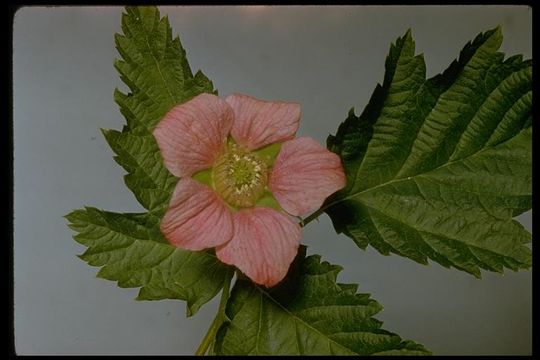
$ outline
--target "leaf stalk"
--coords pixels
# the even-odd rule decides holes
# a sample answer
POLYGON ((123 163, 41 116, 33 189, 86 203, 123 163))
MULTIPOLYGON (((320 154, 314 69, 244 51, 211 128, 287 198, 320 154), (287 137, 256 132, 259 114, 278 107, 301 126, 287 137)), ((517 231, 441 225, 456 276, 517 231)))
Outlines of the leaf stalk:
POLYGON ((234 272, 232 269, 229 269, 227 274, 225 277, 220 302, 217 313, 207 332, 195 353, 195 355, 199 355, 203 356, 207 353, 208 349, 214 341, 216 336, 217 332, 224 321, 229 320, 225 312, 226 306, 229 296, 230 285, 234 272))

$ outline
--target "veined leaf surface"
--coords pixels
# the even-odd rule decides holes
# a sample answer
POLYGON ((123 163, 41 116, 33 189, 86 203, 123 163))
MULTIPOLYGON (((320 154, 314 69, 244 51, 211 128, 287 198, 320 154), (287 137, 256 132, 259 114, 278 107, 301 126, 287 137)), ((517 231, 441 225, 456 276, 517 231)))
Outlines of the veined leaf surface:
POLYGON ((480 269, 502 272, 505 267, 514 270, 531 267, 531 251, 526 245, 532 237, 513 217, 531 208, 532 63, 516 55, 504 60, 504 54, 497 51, 502 41, 501 30, 497 28, 479 35, 461 51, 459 58, 442 74, 426 80, 423 55, 415 55, 415 47, 410 31, 392 45, 386 61, 386 71, 383 84, 377 86, 368 105, 360 117, 351 112, 336 134, 328 138, 327 147, 341 156, 348 180, 347 187, 327 200, 323 207, 330 216, 337 231, 349 236, 363 249, 369 244, 383 254, 395 253, 426 265, 428 258, 447 267, 452 266, 480 277, 480 269))
POLYGON ((72 229, 78 232, 74 237, 76 241, 87 247, 87 250, 79 257, 90 265, 100 267, 97 277, 119 282, 118 286, 126 288, 141 287, 137 300, 181 299, 187 301, 187 315, 191 316, 205 303, 212 299, 220 290, 230 268, 218 260, 211 252, 195 252, 176 248, 168 244, 162 236, 158 226, 159 219, 149 214, 122 214, 103 211, 88 207, 83 210, 76 210, 66 216, 72 229))
POLYGON ((342 267, 322 262, 319 255, 305 256, 305 246, 301 248, 286 279, 277 287, 269 289, 254 285, 250 280, 240 279, 236 282, 227 306, 226 313, 231 321, 223 326, 218 334, 215 349, 216 354, 231 355, 418 355, 430 355, 429 351, 417 343, 402 340, 399 336, 381 328, 382 322, 372 317, 382 310, 382 306, 367 294, 357 294, 357 284, 342 284, 335 282, 342 267))

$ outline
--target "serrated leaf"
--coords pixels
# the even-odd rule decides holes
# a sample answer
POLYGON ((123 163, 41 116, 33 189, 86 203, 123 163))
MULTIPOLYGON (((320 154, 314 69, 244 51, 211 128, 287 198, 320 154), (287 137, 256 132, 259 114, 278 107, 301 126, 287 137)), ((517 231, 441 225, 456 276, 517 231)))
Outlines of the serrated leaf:
POLYGON ((200 71, 193 75, 178 37, 172 39, 172 31, 167 18, 161 18, 156 7, 128 7, 122 17, 122 34, 115 34, 116 47, 123 58, 114 64, 131 93, 125 94, 116 89, 114 97, 127 121, 122 131, 103 130, 103 134, 116 155, 115 159, 128 173, 125 177, 126 184, 138 200, 150 212, 142 214, 120 214, 89 208, 77 210, 66 216, 71 223, 70 227, 78 232, 74 239, 89 248, 79 257, 91 265, 102 267, 97 276, 117 282, 120 287, 141 287, 137 300, 179 299, 187 301, 187 315, 192 315, 205 303, 212 299, 221 289, 226 275, 230 269, 209 252, 194 252, 176 248, 168 244, 159 231, 159 221, 168 204, 169 198, 178 180, 164 166, 159 149, 151 131, 157 122, 173 107, 203 92, 214 92, 212 83, 200 71))
POLYGON ((101 267, 97 276, 108 280, 117 281, 120 287, 129 288, 140 287, 137 300, 179 299, 187 301, 187 315, 190 316, 197 312, 200 306, 212 299, 221 289, 229 268, 209 252, 194 252, 173 247, 164 240, 158 227, 159 219, 150 214, 122 214, 109 212, 89 207, 69 213, 66 217, 70 223, 70 227, 78 233, 74 239, 88 248, 80 257, 90 265, 101 267))
POLYGON ((122 17, 122 34, 115 34, 116 47, 123 58, 115 62, 115 67, 131 92, 127 95, 116 89, 114 97, 127 121, 127 125, 121 133, 113 131, 105 132, 105 137, 116 155, 115 159, 128 173, 125 178, 126 184, 134 194, 139 202, 148 210, 158 213, 166 206, 174 185, 177 180, 163 165, 159 150, 151 131, 160 119, 176 105, 182 103, 203 92, 215 93, 212 83, 200 70, 193 76, 183 48, 178 37, 172 39, 172 30, 166 17, 161 18, 157 7, 128 7, 122 17))
POLYGON ((382 322, 371 317, 381 311, 382 306, 367 294, 357 294, 357 284, 340 284, 335 281, 342 267, 319 261, 321 256, 315 255, 305 257, 305 247, 302 247, 285 280, 281 285, 268 289, 257 286, 248 280, 241 278, 236 283, 226 308, 226 313, 230 321, 221 328, 217 336, 214 351, 222 355, 388 355, 427 355, 431 353, 421 345, 410 341, 404 341, 397 335, 382 329, 382 322))
POLYGON ((179 299, 186 300, 188 317, 193 314, 220 291, 229 269, 210 252, 193 252, 176 248, 168 244, 159 231, 159 221, 168 205, 169 198, 178 180, 164 166, 159 149, 151 131, 156 123, 173 107, 203 92, 214 92, 212 83, 200 71, 193 75, 178 37, 174 38, 166 16, 162 19, 156 7, 127 7, 122 17, 122 34, 115 34, 116 47, 123 58, 114 63, 130 92, 125 94, 116 89, 114 96, 128 124, 120 131, 103 129, 103 134, 116 155, 115 159, 128 173, 125 177, 125 183, 139 201, 150 212, 142 214, 119 214, 90 208, 75 211, 67 216, 72 228, 80 233, 73 238, 89 248, 80 257, 91 265, 102 267, 97 276, 116 281, 120 287, 140 287, 138 300, 179 299))
POLYGON ((174 105, 182 103, 203 92, 214 92, 211 81, 200 72, 193 76, 183 48, 178 37, 172 39, 172 30, 166 17, 161 18, 158 9, 154 6, 148 6, 134 7, 128 6, 122 17, 122 34, 115 34, 116 46, 123 59, 115 61, 115 66, 132 93, 126 95, 116 90, 116 99, 127 119, 130 127, 141 125, 151 129, 174 105))
POLYGON ((363 249, 369 244, 383 254, 395 253, 427 265, 428 258, 446 267, 452 266, 480 277, 480 269, 502 272, 505 267, 514 270, 531 267, 531 250, 523 244, 530 243, 531 235, 513 217, 531 208, 531 143, 532 63, 516 56, 504 60, 504 54, 497 51, 502 41, 501 30, 497 28, 479 35, 461 51, 460 56, 445 72, 426 81, 423 55, 415 55, 415 46, 409 31, 392 45, 386 61, 386 71, 383 85, 377 86, 368 105, 360 117, 351 112, 336 134, 328 138, 327 147, 341 156, 348 180, 347 187, 326 201, 323 207, 330 216, 337 231, 349 236, 363 249))
POLYGON ((123 167, 128 173, 124 178, 126 185, 133 192, 140 203, 157 215, 161 214, 167 207, 169 198, 178 180, 165 167, 155 140, 152 134, 148 132, 143 134, 135 134, 131 131, 121 132, 114 130, 102 130, 107 141, 113 150, 117 155, 114 157, 117 163, 123 167))

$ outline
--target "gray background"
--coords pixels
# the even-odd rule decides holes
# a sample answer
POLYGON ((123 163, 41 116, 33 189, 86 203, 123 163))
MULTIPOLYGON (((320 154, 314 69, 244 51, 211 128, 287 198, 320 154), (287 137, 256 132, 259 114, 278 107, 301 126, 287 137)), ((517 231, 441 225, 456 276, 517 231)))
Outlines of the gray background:
MULTIPOLYGON (((112 160, 112 154, 98 128, 120 129, 124 121, 112 99, 113 88, 125 89, 112 65, 117 56, 112 35, 120 30, 121 7, 26 7, 16 12, 14 32, 15 255, 15 329, 16 351, 20 354, 193 354, 217 308, 216 298, 192 318, 185 318, 185 305, 179 301, 135 302, 136 289, 118 289, 115 283, 95 278, 96 270, 75 257, 85 249, 73 241, 62 215, 87 204, 114 211, 132 212, 142 210, 123 182, 124 171, 112 160)), ((425 53, 428 77, 440 72, 455 58, 464 44, 480 33, 501 23, 505 39, 501 50, 509 55, 520 53, 531 58, 531 8, 502 6, 257 7, 160 7, 162 14, 168 14, 175 35, 180 34, 193 69, 203 69, 223 96, 235 91, 266 99, 281 99, 301 102, 303 114, 299 135, 309 135, 324 143, 326 136, 335 131, 351 106, 361 112, 377 82, 382 81, 386 54, 392 41, 412 27, 418 53, 425 53)), ((387 329, 426 345, 437 354, 531 354, 531 272, 496 274, 484 273, 482 280, 432 263, 428 268, 397 256, 384 257, 371 249, 362 252, 344 235, 336 235, 326 215, 303 231, 310 253, 322 253, 325 260, 345 266, 339 281, 359 283, 361 292, 369 292, 386 308, 378 315, 387 329)), ((530 231, 531 211, 518 218, 530 231)))

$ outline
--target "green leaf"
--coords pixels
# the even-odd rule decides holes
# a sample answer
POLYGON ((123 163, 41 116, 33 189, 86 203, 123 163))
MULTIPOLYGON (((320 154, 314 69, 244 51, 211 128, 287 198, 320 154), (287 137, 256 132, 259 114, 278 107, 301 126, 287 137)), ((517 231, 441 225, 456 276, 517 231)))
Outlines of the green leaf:
POLYGON ((369 244, 383 254, 395 253, 426 265, 428 258, 446 267, 454 267, 480 277, 480 269, 502 272, 505 267, 514 270, 531 267, 531 250, 525 245, 531 241, 531 236, 513 217, 531 208, 531 143, 532 63, 516 55, 504 60, 504 54, 497 51, 502 42, 501 30, 497 28, 479 35, 461 51, 459 58, 442 74, 426 80, 423 55, 415 55, 415 46, 409 31, 392 45, 386 61, 386 70, 383 85, 378 85, 360 118, 351 110, 347 119, 327 141, 328 148, 341 156, 348 180, 347 187, 330 198, 322 207, 330 216, 337 231, 349 236, 363 249, 369 244))
POLYGON ((123 59, 115 61, 115 66, 123 80, 132 92, 127 95, 115 90, 115 98, 127 120, 129 128, 134 128, 140 125, 147 128, 152 128, 173 106, 182 103, 203 92, 213 92, 213 86, 210 80, 199 71, 194 77, 187 61, 186 53, 182 46, 178 37, 172 39, 172 30, 166 17, 161 18, 158 9, 154 6, 148 6, 134 7, 128 6, 122 17, 122 28, 123 34, 115 34, 116 46, 123 59))
POLYGON ((79 257, 90 265, 100 267, 97 277, 118 282, 118 286, 125 288, 141 287, 137 300, 181 299, 187 301, 187 315, 190 316, 197 312, 200 306, 212 299, 220 291, 229 268, 209 252, 194 252, 173 247, 164 240, 159 229, 159 219, 151 214, 119 214, 87 207, 83 210, 75 210, 66 216, 70 227, 78 233, 73 238, 88 249, 79 257))
POLYGON ((73 238, 89 248, 80 257, 91 265, 102 267, 97 276, 117 282, 120 287, 141 287, 137 300, 179 299, 187 301, 187 313, 189 317, 219 292, 229 268, 218 260, 212 253, 187 251, 169 245, 160 233, 159 222, 168 205, 169 199, 178 180, 165 167, 157 144, 152 134, 153 127, 175 105, 182 103, 203 92, 215 93, 212 83, 200 71, 193 75, 178 37, 172 39, 172 31, 166 17, 161 18, 156 7, 127 7, 122 17, 122 34, 115 34, 116 46, 122 58, 114 64, 130 91, 127 95, 116 89, 114 96, 127 122, 122 131, 102 130, 107 141, 116 155, 115 159, 128 173, 125 177, 125 183, 139 201, 149 212, 142 214, 120 214, 89 208, 77 210, 66 216, 71 223, 70 227, 79 233, 73 238))
POLYGON ((162 214, 166 208, 171 194, 178 180, 165 167, 155 140, 151 133, 139 134, 135 134, 131 131, 121 132, 114 130, 102 130, 104 136, 116 155, 114 158, 116 162, 124 168, 128 173, 124 178, 126 185, 135 195, 138 201, 146 208, 157 214, 162 214))
POLYGON ((128 173, 125 178, 126 185, 135 195, 137 199, 145 208, 158 214, 163 214, 177 179, 164 167, 157 144, 151 132, 153 128, 164 115, 176 105, 180 104, 203 92, 214 93, 212 82, 200 71, 193 75, 186 58, 186 53, 182 46, 178 37, 172 39, 172 30, 166 17, 161 18, 157 7, 127 7, 122 17, 122 26, 123 34, 115 34, 115 42, 122 59, 115 62, 115 67, 131 92, 127 95, 116 89, 114 96, 127 123, 122 132, 104 130, 104 135, 116 155, 115 159, 128 173))
POLYGON ((381 329, 382 322, 371 317, 382 310, 382 306, 367 294, 357 294, 357 285, 336 283, 336 278, 342 267, 320 261, 319 255, 305 256, 305 247, 302 247, 285 280, 279 286, 269 289, 263 288, 244 278, 240 278, 236 283, 226 308, 226 313, 230 321, 222 327, 218 333, 214 350, 217 354, 230 355, 356 355, 430 355, 429 351, 422 346, 411 341, 404 341, 397 335, 381 329))

